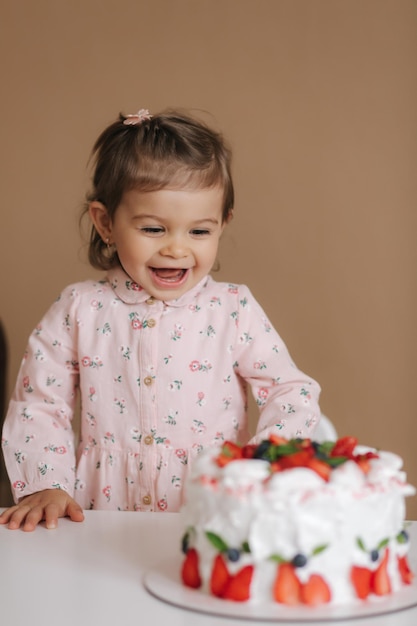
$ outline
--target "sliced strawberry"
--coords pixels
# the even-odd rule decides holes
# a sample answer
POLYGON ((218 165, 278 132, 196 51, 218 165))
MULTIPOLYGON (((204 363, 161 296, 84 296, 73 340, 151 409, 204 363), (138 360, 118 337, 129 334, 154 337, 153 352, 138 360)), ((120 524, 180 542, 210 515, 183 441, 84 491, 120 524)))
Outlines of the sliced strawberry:
POLYGON ((290 469, 296 467, 306 467, 310 461, 312 457, 313 452, 306 450, 301 450, 303 451, 296 452, 287 456, 280 458, 279 462, 282 469, 290 469))
POLYGON ((368 597, 371 591, 371 585, 373 573, 372 571, 366 568, 358 566, 352 566, 350 575, 351 581, 355 589, 357 597, 361 599, 364 599, 368 597))
POLYGON ((233 442, 229 441, 225 441, 217 458, 217 464, 222 467, 232 461, 237 459, 241 459, 243 455, 241 447, 237 444, 233 442))
POLYGON ((372 589, 375 594, 380 596, 390 594, 391 592, 391 584, 387 569, 389 557, 389 548, 387 548, 381 561, 377 569, 373 573, 371 584, 372 589))
POLYGON ((242 449, 242 457, 245 458, 253 458, 255 450, 259 447, 255 444, 246 444, 242 449))
POLYGON ((271 443, 278 446, 280 445, 284 445, 288 444, 288 439, 285 438, 275 434, 271 433, 268 438, 271 443))
POLYGON ((379 454, 375 452, 369 451, 362 455, 360 456, 367 458, 368 460, 371 459, 376 459, 380 458, 379 454))
POLYGON ((250 597, 250 587, 254 569, 252 565, 247 565, 237 572, 237 574, 230 578, 223 595, 223 598, 226 599, 240 602, 247 601, 250 597))
POLYGON ((398 565, 399 570, 402 582, 406 584, 411 584, 413 580, 414 576, 412 571, 409 566, 407 556, 405 555, 401 557, 397 557, 398 565))
POLYGON ((279 565, 273 588, 273 596, 276 602, 277 602, 289 605, 295 605, 300 603, 301 595, 301 584, 296 575, 294 566, 290 563, 283 563, 279 565))
POLYGON ((199 561, 198 552, 194 548, 190 548, 187 552, 182 566, 181 574, 183 583, 187 586, 193 588, 199 588, 202 583, 201 578, 199 572, 199 561))
POLYGON ((349 436, 344 436, 346 437, 339 438, 336 442, 329 456, 335 457, 344 456, 349 458, 353 458, 353 452, 358 442, 357 438, 349 436))
POLYGON ((210 589, 212 594, 218 597, 222 597, 231 577, 229 573, 225 562, 221 554, 218 554, 215 558, 213 563, 213 567, 210 580, 210 589))
POLYGON ((359 455, 354 458, 354 459, 359 468, 361 469, 364 474, 368 474, 370 470, 371 467, 369 459, 365 456, 363 455, 359 455))
POLYGON ((329 586, 321 576, 317 574, 312 574, 306 583, 301 586, 301 596, 302 602, 311 606, 314 606, 330 602, 331 598, 331 592, 329 586))
POLYGON ((317 458, 311 458, 306 466, 316 472, 323 480, 328 481, 330 477, 331 471, 331 467, 325 462, 317 458))
POLYGON ((307 450, 311 452, 311 454, 314 454, 315 450, 313 446, 313 443, 311 439, 309 438, 305 438, 300 441, 299 445, 301 449, 307 450))

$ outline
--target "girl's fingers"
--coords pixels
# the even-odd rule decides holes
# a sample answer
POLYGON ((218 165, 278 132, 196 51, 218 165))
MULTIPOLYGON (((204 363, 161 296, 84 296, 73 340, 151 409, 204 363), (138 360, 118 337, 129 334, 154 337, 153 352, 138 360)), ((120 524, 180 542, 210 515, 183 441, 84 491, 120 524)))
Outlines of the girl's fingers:
POLYGON ((77 503, 73 502, 70 502, 67 508, 67 514, 72 521, 76 522, 80 522, 84 520, 84 514, 82 509, 77 503))
POLYGON ((31 507, 28 512, 27 510, 24 521, 22 528, 24 531, 29 532, 33 531, 39 523, 44 517, 44 510, 42 506, 39 505, 31 507))
POLYGON ((7 524, 12 514, 17 508, 17 506, 14 506, 7 509, 0 514, 0 524, 7 524))
POLYGON ((29 505, 20 504, 7 510, 8 515, 7 518, 8 524, 8 528, 12 530, 20 528, 20 527, 25 520, 27 516, 31 509, 29 505))
POLYGON ((45 507, 44 514, 45 524, 47 529, 55 529, 58 524, 58 517, 63 516, 60 513, 59 506, 55 504, 49 504, 45 507))
POLYGON ((84 514, 82 509, 69 495, 62 491, 58 490, 47 490, 27 497, 18 504, 7 509, 0 515, 0 524, 8 524, 8 528, 12 530, 22 527, 23 531, 32 532, 40 522, 45 520, 46 529, 53 529, 57 527, 59 517, 68 516, 72 521, 79 522, 84 521, 84 514))

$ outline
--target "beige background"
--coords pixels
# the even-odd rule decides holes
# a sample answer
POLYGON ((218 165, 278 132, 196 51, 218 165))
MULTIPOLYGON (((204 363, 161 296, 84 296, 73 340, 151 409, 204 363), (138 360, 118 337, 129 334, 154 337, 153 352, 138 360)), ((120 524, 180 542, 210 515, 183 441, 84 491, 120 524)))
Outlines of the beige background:
MULTIPOLYGON (((340 434, 356 434, 361 441, 401 453, 411 481, 417 485, 416 424, 416 232, 417 82, 417 4, 415 0, 41 0, 2 0, 0 29, 1 97, 1 317, 6 327, 11 355, 8 373, 10 390, 30 331, 65 284, 95 275, 86 262, 78 231, 78 214, 88 182, 86 167, 91 146, 100 130, 121 111, 128 113, 145 106, 156 112, 170 105, 209 111, 206 119, 224 131, 235 151, 234 169, 237 194, 235 220, 223 237, 219 278, 248 283, 288 345, 298 365, 322 383, 322 410, 333 419, 340 434)), ((409 517, 417 518, 416 498, 409 504, 409 517)))

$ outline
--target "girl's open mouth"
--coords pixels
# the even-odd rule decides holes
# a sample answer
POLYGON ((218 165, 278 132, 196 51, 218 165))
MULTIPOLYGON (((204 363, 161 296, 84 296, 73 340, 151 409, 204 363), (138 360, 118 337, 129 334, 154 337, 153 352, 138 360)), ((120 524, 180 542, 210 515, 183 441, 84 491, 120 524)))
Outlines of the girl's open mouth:
POLYGON ((151 267, 150 269, 153 280, 156 284, 160 286, 171 287, 176 287, 182 285, 185 281, 188 275, 189 269, 163 268, 155 268, 151 267))

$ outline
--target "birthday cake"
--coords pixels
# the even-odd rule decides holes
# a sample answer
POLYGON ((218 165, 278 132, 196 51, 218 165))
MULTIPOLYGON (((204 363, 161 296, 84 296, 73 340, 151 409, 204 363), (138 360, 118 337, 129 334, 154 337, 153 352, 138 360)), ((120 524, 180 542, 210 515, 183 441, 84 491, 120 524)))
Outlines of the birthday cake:
POLYGON ((195 460, 186 489, 186 501, 181 511, 183 528, 181 578, 184 585, 225 600, 245 602, 274 602, 290 605, 348 604, 362 602, 369 598, 392 594, 412 583, 413 577, 407 558, 410 544, 405 517, 405 497, 415 493, 402 470, 402 459, 396 454, 359 445, 354 437, 343 437, 334 442, 315 442, 309 439, 288 439, 273 436, 257 445, 240 446, 226 441, 222 448, 205 451, 195 460))

